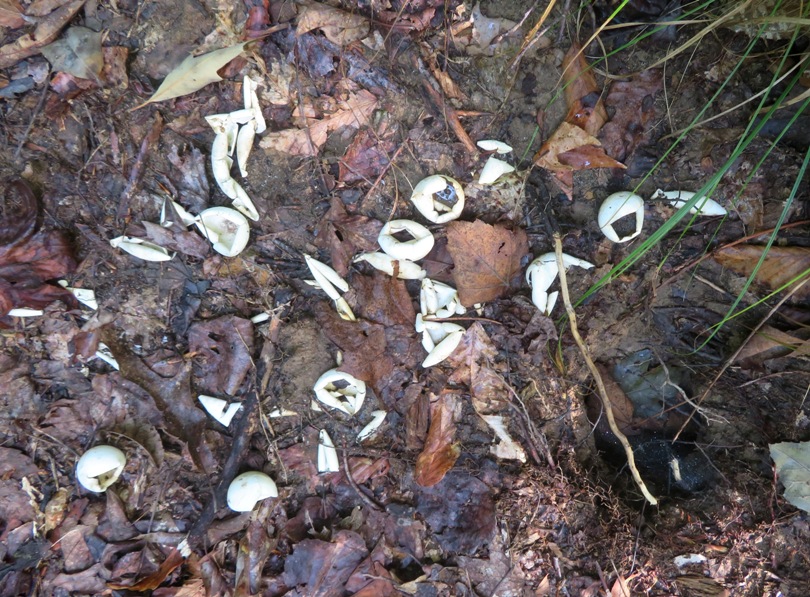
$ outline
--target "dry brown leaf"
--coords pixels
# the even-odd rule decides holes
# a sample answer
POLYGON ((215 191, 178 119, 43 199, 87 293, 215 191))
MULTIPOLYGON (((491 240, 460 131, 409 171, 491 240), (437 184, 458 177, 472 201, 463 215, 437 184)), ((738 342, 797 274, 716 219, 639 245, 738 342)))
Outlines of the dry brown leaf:
POLYGON ((536 165, 554 172, 610 167, 624 168, 624 165, 608 157, 601 148, 601 142, 581 128, 564 121, 533 157, 536 165), (594 146, 594 150, 580 149, 589 146, 594 146), (572 153, 575 149, 583 153, 581 159, 578 152, 572 153))
POLYGON ((454 370, 448 381, 453 383, 466 385, 469 389, 475 411, 482 415, 501 412, 507 404, 509 391, 502 377, 492 367, 497 351, 480 322, 475 322, 464 334, 461 341, 455 351, 448 357, 447 362, 454 370))
POLYGON ((75 26, 67 29, 60 39, 42 48, 41 52, 51 64, 54 72, 65 72, 79 78, 87 79, 98 82, 104 65, 101 42, 102 34, 81 26, 75 26))
POLYGON ((66 3, 39 21, 35 30, 31 33, 24 34, 12 42, 0 47, 0 69, 7 68, 28 57, 39 53, 41 48, 55 40, 61 30, 76 14, 84 4, 86 0, 73 0, 66 3))
POLYGON ((614 418, 620 430, 627 435, 631 435, 637 432, 633 428, 634 405, 633 404, 605 366, 597 364, 606 392, 610 402, 614 418))
POLYGON ((171 99, 192 93, 211 83, 218 82, 223 80, 218 73, 220 69, 243 52, 245 47, 249 42, 243 42, 238 44, 196 56, 190 55, 179 65, 168 74, 158 89, 148 100, 137 106, 133 110, 141 108, 151 103, 171 99))
POLYGON ((339 45, 344 46, 364 38, 368 35, 370 27, 369 22, 365 17, 347 12, 322 3, 306 1, 303 5, 303 9, 299 15, 296 30, 297 35, 301 35, 315 29, 319 29, 329 41, 339 45))
POLYGON ((612 119, 603 127, 599 136, 607 153, 619 160, 623 160, 645 141, 650 123, 655 115, 654 104, 654 95, 662 89, 661 71, 656 70, 647 70, 628 81, 621 81, 613 84, 605 100, 606 105, 614 110, 612 119))
POLYGON ((765 324, 743 348, 736 358, 734 362, 749 365, 755 364, 761 365, 763 361, 773 358, 788 356, 798 357, 810 354, 810 341, 802 339, 765 324))
POLYGON ((0 26, 15 29, 22 27, 27 22, 23 14, 23 9, 17 0, 0 0, 0 26))
POLYGON ((107 587, 114 590, 141 591, 150 591, 155 589, 162 584, 169 574, 182 564, 185 559, 178 549, 173 549, 166 558, 160 565, 158 569, 144 578, 130 585, 108 582, 107 587))
POLYGON ((341 275, 346 277, 353 256, 361 252, 377 251, 378 245, 377 240, 383 224, 379 220, 360 215, 350 215, 346 210, 344 202, 335 194, 332 199, 330 209, 323 217, 316 230, 316 245, 330 254, 332 267, 341 275))
POLYGON ((579 44, 573 43, 563 60, 563 80, 565 87, 566 102, 569 108, 565 121, 583 129, 589 134, 595 136, 607 120, 607 114, 601 98, 601 91, 590 68, 579 44))
POLYGON ((447 227, 448 249, 454 261, 453 278, 457 287, 461 303, 468 307, 478 303, 490 301, 502 296, 510 289, 521 269, 521 260, 528 251, 528 243, 526 234, 522 229, 512 230, 500 225, 491 225, 477 219, 473 222, 453 221, 447 227))
MULTIPOLYGON (((786 247, 772 246, 769 251, 756 275, 756 281, 774 291, 810 269, 810 248, 804 247, 786 247)), ((737 245, 719 249, 712 256, 719 264, 739 274, 749 276, 758 262, 765 246, 753 245, 737 245)), ((804 298, 810 296, 810 287, 806 285, 794 295, 798 298, 804 298)))
POLYGON ((427 487, 433 486, 442 480, 448 471, 452 468, 459 456, 461 451, 460 445, 454 442, 457 422, 460 420, 462 407, 460 396, 456 393, 449 391, 444 391, 441 395, 431 400, 431 422, 424 448, 417 458, 415 466, 415 481, 420 485, 427 487))

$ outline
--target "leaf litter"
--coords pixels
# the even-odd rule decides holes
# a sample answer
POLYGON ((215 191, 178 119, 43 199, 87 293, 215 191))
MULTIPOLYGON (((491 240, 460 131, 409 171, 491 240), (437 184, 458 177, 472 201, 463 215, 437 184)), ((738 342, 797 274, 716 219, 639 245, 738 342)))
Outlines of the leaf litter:
MULTIPOLYGON (((368 14, 353 4, 306 3, 295 17, 258 2, 232 14, 219 13, 204 47, 229 46, 236 39, 255 39, 249 53, 240 44, 178 73, 184 92, 132 115, 127 110, 149 94, 142 56, 129 63, 123 45, 103 49, 101 86, 61 71, 37 119, 34 94, 9 113, 8 133, 32 166, 25 174, 42 194, 43 213, 6 223, 11 294, 30 289, 17 279, 44 289, 40 319, 10 320, 2 338, 11 357, 0 362, 8 412, 0 418, 9 463, 24 457, 26 474, 5 474, 11 510, 3 531, 11 568, 3 581, 21 594, 45 553, 50 567, 36 571, 43 587, 78 593, 151 589, 157 594, 420 594, 427 591, 527 594, 645 591, 676 591, 693 579, 671 573, 671 537, 722 560, 710 573, 736 581, 765 570, 732 562, 771 562, 755 548, 712 529, 739 525, 753 537, 766 526, 777 540, 799 540, 782 498, 764 505, 771 479, 748 470, 746 515, 721 492, 699 496, 707 511, 677 501, 701 534, 689 535, 669 504, 647 515, 669 542, 637 534, 631 492, 603 469, 583 408, 585 380, 565 329, 533 307, 521 275, 531 256, 549 252, 545 216, 564 227, 566 250, 596 263, 595 275, 569 280, 575 297, 620 257, 600 242, 588 203, 559 204, 523 166, 491 187, 471 183, 482 162, 465 147, 480 139, 501 138, 527 156, 539 148, 528 136, 545 90, 534 96, 530 74, 556 79, 544 37, 522 56, 515 83, 524 95, 499 97, 500 86, 482 77, 533 22, 530 10, 522 26, 486 6, 467 14, 442 11, 428 1, 368 14), (396 280, 352 261, 358 253, 377 251, 379 229, 389 220, 420 217, 406 200, 414 183, 433 173, 456 177, 469 192, 463 214, 454 224, 427 226, 437 243, 421 264, 431 278, 457 288, 468 311, 448 318, 464 332, 447 360, 422 368, 425 353, 414 326, 420 282, 396 280), (252 156, 244 184, 261 212, 244 253, 234 259, 212 254, 198 235, 176 224, 154 225, 166 195, 194 214, 221 203, 219 192, 211 195, 206 164, 211 135, 202 117, 241 109, 244 74, 259 82, 259 103, 270 132, 259 134, 267 153, 252 156), (71 466, 84 450, 105 441, 126 450, 129 467, 105 497, 78 493, 71 466), (336 366, 367 382, 369 393, 355 418, 311 408, 314 380, 336 366), (278 485, 280 497, 262 501, 251 515, 228 512, 223 491, 235 475, 252 470, 268 473, 278 485), (324 295, 304 285, 303 253, 333 267, 350 285, 344 297, 359 321, 342 321, 324 295), (143 264, 112 254, 105 240, 128 233, 180 253, 170 262, 143 264), (61 266, 69 286, 95 289, 104 316, 85 324, 89 312, 50 296, 61 266), (195 399, 203 390, 242 407, 227 430, 208 419, 195 399), (319 431, 335 440, 336 471, 317 473, 319 431), (103 339, 122 365, 120 374, 93 357, 103 339), (380 411, 386 422, 360 445, 356 435, 380 411), (41 249, 31 239, 70 238, 41 249), (57 180, 55 185, 38 167, 44 157, 57 180), (114 200, 124 195, 128 203, 117 221, 114 200), (86 117, 82 105, 111 107, 86 117), (436 94, 410 80, 417 71, 436 94), (546 434, 553 451, 539 457, 546 434), (153 126, 158 108, 168 126, 153 126), (179 555, 187 537, 192 555, 179 555), (777 503, 779 525, 768 520, 777 503)), ((652 74, 627 77, 605 88, 576 43, 564 58, 566 106, 545 115, 562 123, 538 154, 538 163, 573 193, 574 180, 587 199, 636 182, 622 164, 640 150, 656 152, 658 77, 652 74)), ((669 313, 668 339, 703 334, 694 313, 718 308, 718 299, 696 281, 653 292, 655 280, 634 269, 576 309, 605 377, 617 376, 610 366, 643 343, 665 345, 657 328, 669 313)), ((803 353, 806 335, 798 320, 773 321, 733 373, 767 370, 774 398, 764 410, 777 428, 802 430, 803 412, 781 393, 803 353)), ((628 435, 647 437, 650 467, 670 474, 671 488, 704 465, 659 440, 670 428, 632 402, 636 391, 617 388, 609 394, 628 435)), ((123 5, 106 44, 161 39, 186 53, 214 23, 204 15, 190 28, 182 18, 160 29, 161 13, 140 20, 123 5)), ((716 403, 700 409, 711 421, 695 439, 729 475, 722 447, 741 442, 715 416, 716 403)), ((708 366, 690 359, 692 377, 652 366, 648 385, 679 384, 689 398, 708 366)), ((673 258, 679 260, 706 249, 705 227, 685 232, 673 258)), ((718 393, 739 412, 754 412, 761 402, 741 383, 734 393, 718 393)), ((44 26, 57 3, 37 2, 26 16, 44 26)), ((760 448, 773 441, 742 421, 745 441, 760 448)), ((77 24, 106 22, 98 7, 88 5, 77 24)), ((717 235, 723 243, 740 232, 734 213, 717 235)), ((61 12, 50 21, 51 42, 68 23, 61 12)), ((45 61, 39 56, 12 75, 26 77, 45 61)), ((687 181, 704 175, 693 168, 671 174, 687 181)), ((7 53, 30 42, 17 30, 7 53)), ((759 282, 766 287, 781 281, 766 269, 759 282)), ((651 227, 662 217, 656 206, 647 211, 651 227)), ((795 581, 783 565, 772 573, 795 581)))

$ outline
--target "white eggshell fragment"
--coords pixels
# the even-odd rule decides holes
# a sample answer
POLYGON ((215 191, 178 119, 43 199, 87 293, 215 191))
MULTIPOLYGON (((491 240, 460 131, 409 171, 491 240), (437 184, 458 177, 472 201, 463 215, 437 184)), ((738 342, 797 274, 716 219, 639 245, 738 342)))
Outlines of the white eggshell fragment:
POLYGON ((317 457, 319 473, 340 472, 339 463, 336 450, 331 438, 326 430, 321 430, 319 434, 319 441, 317 457))
POLYGON ((25 317, 38 317, 44 315, 44 311, 39 309, 23 308, 13 308, 8 311, 7 316, 24 318, 25 317))
POLYGON ((198 399, 204 408, 210 415, 224 426, 228 427, 236 414, 241 408, 241 402, 229 403, 228 401, 214 397, 199 394, 198 399))
POLYGON ((386 417, 386 411, 380 410, 376 410, 371 413, 373 418, 359 433, 357 437, 357 442, 362 442, 371 437, 375 434, 382 424, 386 417))
POLYGON ((642 231, 644 216, 644 201, 640 196, 630 192, 618 192, 607 197, 600 207, 598 214, 598 225, 605 236, 610 240, 616 243, 622 243, 627 242, 638 236, 642 231), (620 238, 614 229, 612 224, 624 217, 635 213, 635 232, 620 238))
POLYGON ((174 212, 179 216, 182 225, 185 227, 192 225, 195 221, 196 217, 187 211, 183 206, 176 202, 166 199, 162 205, 160 215, 160 224, 164 227, 171 227, 174 223, 172 219, 172 210, 168 209, 170 204, 173 208, 174 212))
POLYGON ((411 196, 411 200, 415 207, 425 218, 434 223, 441 224, 457 219, 463 211, 465 199, 464 191, 459 183, 450 177, 439 175, 432 175, 419 182, 414 188, 411 196))
MULTIPOLYGON (((689 210, 689 213, 707 216, 721 216, 727 214, 727 210, 713 199, 707 197, 703 197, 697 201, 695 205, 689 210)), ((676 208, 681 208, 696 195, 694 192, 684 191, 664 191, 659 189, 653 194, 652 199, 664 199, 668 200, 670 204, 676 208)))
POLYGON ((366 383, 347 373, 335 369, 331 369, 320 376, 313 387, 317 400, 325 405, 342 411, 353 417, 362 407, 366 394, 366 383))
POLYGON ((466 308, 459 302, 457 290, 443 283, 426 278, 423 278, 420 292, 420 311, 422 316, 426 318, 445 318, 466 313, 466 308))
POLYGON ((81 456, 77 463, 76 470, 77 481, 87 490, 99 493, 104 491, 117 480, 123 471, 126 464, 126 456, 120 449, 107 445, 99 445, 90 449, 81 456))
POLYGON ((493 184, 503 175, 513 172, 516 169, 510 164, 493 156, 490 156, 484 166, 479 176, 478 181, 479 184, 493 184))
POLYGON ((408 260, 398 260, 393 258, 385 253, 379 252, 371 252, 367 253, 363 253, 354 258, 354 262, 364 261, 368 263, 373 267, 391 276, 394 276, 394 264, 398 262, 398 272, 397 277, 400 279, 423 279, 426 275, 426 271, 421 268, 418 264, 408 260))
POLYGON ((455 331, 451 332, 433 348, 422 363, 422 367, 427 368, 435 365, 441 362, 451 355, 458 346, 464 334, 463 328, 459 331, 455 331))
MULTIPOLYGON (((526 280, 532 289, 532 301, 539 310, 547 315, 551 313, 556 303, 558 292, 548 293, 547 291, 558 276, 559 272, 555 253, 550 252, 540 256, 531 262, 526 271, 526 280)), ((590 270, 594 265, 586 261, 564 253, 561 258, 566 269, 575 266, 590 270)))
POLYGON ((120 236, 110 240, 110 245, 114 248, 120 249, 136 257, 146 261, 159 262, 171 260, 174 254, 169 254, 168 250, 160 246, 145 240, 138 238, 124 236, 120 236))
POLYGON ((480 415, 497 436, 499 443, 490 447, 490 452, 498 458, 509 460, 516 460, 525 463, 527 459, 526 454, 522 447, 513 439, 506 428, 504 417, 497 415, 480 415))
POLYGON ((489 152, 494 152, 502 155, 510 152, 514 149, 504 142, 496 140, 481 140, 476 143, 482 150, 489 152))
POLYGON ((237 162, 242 176, 247 178, 247 172, 246 165, 253 146, 256 132, 256 125, 255 121, 251 121, 241 127, 237 135, 236 148, 237 162))
POLYGON ((319 287, 333 300, 340 298, 340 291, 345 292, 349 291, 349 285, 333 268, 305 254, 305 261, 319 287))
POLYGON ((214 250, 226 257, 233 257, 242 252, 248 243, 250 231, 247 219, 240 213, 233 209, 225 207, 212 207, 201 212, 195 223, 197 227, 212 244, 214 250))
POLYGON ((275 482, 267 475, 258 471, 248 471, 236 477, 229 486, 227 494, 227 504, 230 509, 237 512, 248 512, 253 510, 257 503, 265 499, 278 497, 278 491, 275 482))
POLYGON ((416 261, 425 257, 430 252, 434 245, 434 238, 431 232, 423 225, 411 220, 400 219, 390 221, 385 224, 378 236, 378 242, 382 250, 393 259, 416 261), (407 232, 412 238, 408 241, 399 241, 394 235, 401 232, 407 232))

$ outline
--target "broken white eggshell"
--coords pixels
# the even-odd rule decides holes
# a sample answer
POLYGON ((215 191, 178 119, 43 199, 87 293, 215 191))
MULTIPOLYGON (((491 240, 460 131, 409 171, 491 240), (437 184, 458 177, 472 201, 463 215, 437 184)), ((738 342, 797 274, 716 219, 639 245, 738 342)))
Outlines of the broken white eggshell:
POLYGON ((129 254, 146 261, 159 262, 171 260, 175 254, 169 254, 168 250, 158 245, 139 238, 124 236, 120 236, 109 240, 111 246, 122 250, 129 254))
POLYGON ((247 172, 246 165, 253 146, 256 132, 256 122, 252 120, 240 128, 237 136, 236 149, 237 161, 242 177, 247 177, 247 172))
POLYGON ((380 410, 371 411, 372 419, 367 425, 366 424, 357 436, 357 441, 362 442, 371 437, 377 432, 386 417, 386 411, 380 410))
POLYGON ((186 228, 194 223, 197 217, 187 211, 183 206, 178 203, 168 199, 165 199, 162 205, 160 215, 160 224, 164 227, 171 227, 174 223, 171 216, 172 216, 169 204, 173 207, 174 210, 180 218, 182 225, 186 228))
POLYGON ((279 418, 293 416, 297 416, 298 412, 283 408, 277 408, 269 412, 267 416, 270 418, 279 418))
POLYGON ((466 313, 466 308, 459 302, 457 290, 446 284, 426 278, 423 278, 420 292, 420 310, 423 317, 428 318, 445 318, 466 313))
POLYGON ((347 373, 335 369, 331 369, 320 376, 313 388, 317 399, 320 403, 343 412, 353 417, 362 407, 366 394, 366 383, 347 373))
POLYGON ((107 445, 99 445, 90 449, 81 456, 76 465, 76 479, 87 490, 99 493, 103 492, 119 478, 126 464, 126 456, 120 449, 107 445))
POLYGON ((508 163, 493 156, 490 156, 483 167, 478 179, 478 184, 494 184, 501 176, 515 171, 515 167, 508 163))
POLYGON ((490 452, 497 457, 502 459, 515 460, 525 463, 527 459, 526 454, 522 447, 513 439, 506 428, 504 417, 497 415, 481 415, 482 419, 486 422, 496 435, 499 441, 499 443, 490 447, 490 452))
POLYGON ((644 216, 644 201, 640 196, 630 192, 618 192, 607 197, 600 207, 598 214, 598 225, 605 236, 613 242, 618 243, 628 242, 639 235, 642 231, 644 216), (635 214, 635 231, 623 237, 619 237, 612 225, 622 218, 631 214, 635 214))
POLYGON ((457 219, 463 211, 465 199, 464 191, 458 181, 443 175, 432 175, 419 182, 414 188, 411 196, 411 200, 415 207, 425 218, 434 223, 441 224, 457 219))
POLYGON ((14 308, 10 309, 6 315, 8 316, 24 318, 25 317, 38 317, 44 315, 44 311, 40 309, 36 309, 26 308, 14 308))
POLYGON ((320 430, 319 435, 319 442, 317 455, 318 473, 339 472, 339 463, 336 450, 331 438, 326 430, 320 430))
MULTIPOLYGON (((457 326, 459 330, 451 331, 439 342, 435 346, 429 353, 422 363, 422 368, 427 368, 435 365, 441 362, 451 355, 458 346, 465 332, 461 326, 457 326)), ((443 323, 446 327, 454 324, 443 323)))
POLYGON ((478 147, 487 152, 494 152, 503 155, 510 152, 514 149, 507 144, 501 141, 488 139, 489 140, 480 140, 476 143, 478 147))
POLYGON ((228 427, 236 414, 241 408, 242 404, 237 402, 231 403, 222 399, 205 395, 199 395, 198 399, 204 408, 210 415, 224 426, 228 427))
POLYGON ((114 357, 108 346, 102 342, 99 342, 97 350, 94 356, 100 359, 105 362, 109 365, 116 370, 120 370, 120 365, 114 357))
POLYGON ((249 224, 245 216, 233 209, 222 206, 209 208, 200 213, 194 224, 212 244, 214 250, 226 257, 234 257, 243 251, 249 240, 250 231, 249 224))
POLYGON ((254 81, 246 74, 243 80, 243 93, 245 109, 251 110, 253 114, 253 118, 256 123, 255 132, 259 134, 263 133, 266 129, 266 124, 257 95, 258 83, 254 81))
POLYGON ((356 321, 356 317, 345 299, 341 296, 341 292, 346 292, 350 289, 348 283, 331 267, 305 254, 304 256, 307 265, 315 280, 313 281, 305 280, 305 282, 324 291, 335 303, 336 310, 341 318, 348 321, 356 321))
MULTIPOLYGON (((548 289, 558 276, 559 272, 555 253, 550 252, 540 256, 531 262, 526 271, 526 280, 532 289, 532 301, 538 309, 546 315, 550 314, 556 303, 559 292, 547 293, 548 289)), ((562 259, 566 270, 572 266, 581 267, 588 270, 595 266, 591 263, 564 253, 562 259)))
POLYGON ((94 291, 90 289, 69 287, 67 280, 57 280, 59 285, 73 294, 74 296, 80 303, 93 310, 98 310, 98 303, 96 299, 94 291))
POLYGON ((248 512, 253 510, 257 503, 265 499, 278 497, 278 491, 275 482, 267 475, 258 471, 250 471, 241 474, 234 479, 229 486, 227 493, 227 504, 230 509, 237 512, 248 512))
POLYGON ((378 236, 378 243, 383 252, 395 259, 402 260, 416 261, 425 257, 430 252, 434 245, 434 238, 431 232, 424 226, 412 220, 399 219, 387 222, 381 230, 378 236), (407 241, 398 241, 395 235, 401 232, 407 232, 412 238, 407 241))
POLYGON ((419 265, 411 261, 402 259, 395 259, 386 253, 380 252, 363 253, 354 258, 354 262, 364 261, 368 263, 373 267, 391 276, 394 276, 394 264, 398 262, 398 272, 397 277, 400 279, 423 279, 426 275, 426 271, 422 269, 419 265))
MULTIPOLYGON (((689 213, 707 216, 721 216, 727 214, 727 210, 717 202, 708 197, 703 197, 697 201, 693 207, 689 209, 689 213)), ((665 191, 658 189, 653 195, 651 199, 666 199, 674 208, 681 208, 690 200, 695 196, 695 192, 683 191, 665 191)))

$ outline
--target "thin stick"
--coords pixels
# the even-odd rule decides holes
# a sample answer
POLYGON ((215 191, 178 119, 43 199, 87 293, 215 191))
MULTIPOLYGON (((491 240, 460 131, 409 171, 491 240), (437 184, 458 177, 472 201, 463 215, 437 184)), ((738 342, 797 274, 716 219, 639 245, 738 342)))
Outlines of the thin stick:
POLYGON ((566 275, 562 255, 562 242, 559 232, 554 232, 555 251, 559 273, 562 295, 568 316, 571 332, 596 383, 610 429, 617 438, 624 448, 632 475, 644 496, 651 505, 657 505, 657 500, 650 492, 646 486, 635 464, 634 455, 632 448, 627 438, 617 425, 613 413, 612 406, 600 374, 589 354, 589 349, 582 339, 578 331, 575 311, 571 303, 567 285, 566 275))

